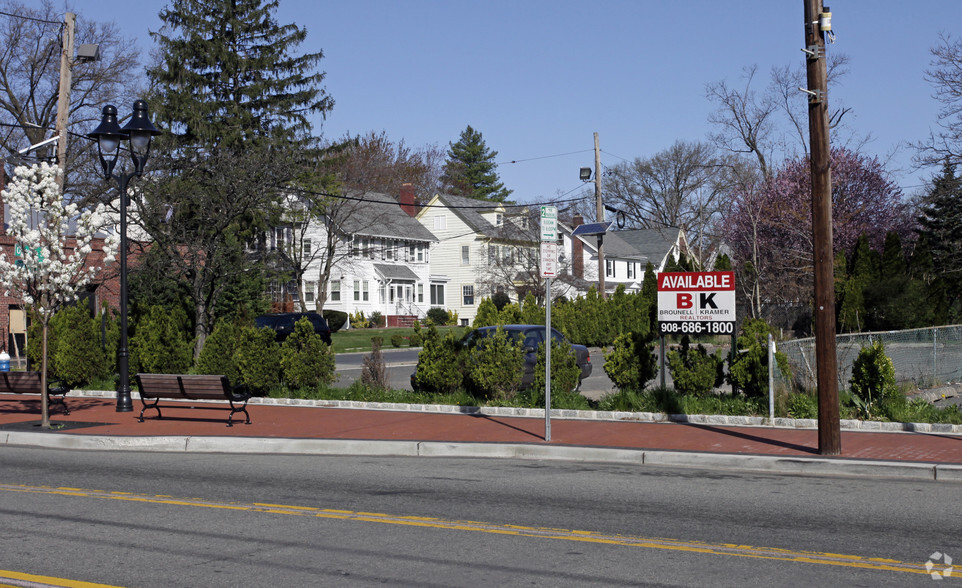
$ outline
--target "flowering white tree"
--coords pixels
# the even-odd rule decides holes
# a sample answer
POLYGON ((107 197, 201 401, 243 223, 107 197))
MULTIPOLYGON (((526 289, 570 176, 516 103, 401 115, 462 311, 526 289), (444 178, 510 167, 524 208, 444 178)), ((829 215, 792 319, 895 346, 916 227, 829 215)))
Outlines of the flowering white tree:
MULTIPOLYGON (((42 407, 42 427, 49 428, 49 416, 47 386, 47 346, 49 320, 62 306, 76 299, 78 290, 87 285, 100 269, 91 257, 93 236, 111 223, 102 203, 93 209, 80 210, 76 204, 66 204, 57 183, 59 167, 43 163, 39 165, 17 167, 9 187, 2 192, 2 199, 9 206, 7 234, 15 240, 16 254, 10 260, 6 252, 0 254, 0 282, 8 294, 20 297, 26 305, 30 305, 42 326, 42 365, 41 369, 42 407)), ((120 236, 115 230, 104 239, 102 262, 107 263, 113 260, 120 236)))

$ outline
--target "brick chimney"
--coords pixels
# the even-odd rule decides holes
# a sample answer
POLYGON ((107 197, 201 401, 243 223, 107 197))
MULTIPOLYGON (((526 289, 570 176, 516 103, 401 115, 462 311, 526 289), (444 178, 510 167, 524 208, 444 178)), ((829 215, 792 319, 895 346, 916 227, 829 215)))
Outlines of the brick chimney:
POLYGON ((400 205, 402 210, 413 218, 417 213, 415 205, 415 197, 413 185, 412 183, 403 183, 400 190, 400 205))
MULTIPOLYGON (((584 279, 584 264, 583 243, 579 237, 572 237, 572 276, 578 278, 584 279)), ((572 229, 584 224, 583 215, 577 214, 573 216, 572 225, 572 229)))

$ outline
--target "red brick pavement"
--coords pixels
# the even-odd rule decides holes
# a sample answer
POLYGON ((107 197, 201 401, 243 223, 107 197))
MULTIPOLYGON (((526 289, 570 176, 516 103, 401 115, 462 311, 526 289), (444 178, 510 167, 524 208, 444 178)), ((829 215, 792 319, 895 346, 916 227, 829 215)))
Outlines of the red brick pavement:
MULTIPOLYGON (((252 424, 240 422, 229 428, 224 425, 229 411, 219 404, 162 403, 164 419, 151 418, 156 411, 148 411, 144 424, 137 421, 141 405, 136 400, 134 413, 116 413, 114 399, 68 397, 71 414, 64 417, 55 406, 50 414, 52 422, 66 424, 64 429, 50 434, 126 436, 215 436, 373 440, 403 440, 457 442, 544 444, 544 418, 532 418, 270 405, 250 405, 252 424)), ((818 457, 817 431, 781 428, 717 426, 671 423, 649 423, 559 419, 551 419, 552 445, 560 445, 702 452, 706 453, 818 457)), ((962 464, 962 436, 911 432, 842 431, 842 458, 951 464, 962 464)), ((39 423, 39 397, 0 394, 0 435, 14 423, 39 423)))

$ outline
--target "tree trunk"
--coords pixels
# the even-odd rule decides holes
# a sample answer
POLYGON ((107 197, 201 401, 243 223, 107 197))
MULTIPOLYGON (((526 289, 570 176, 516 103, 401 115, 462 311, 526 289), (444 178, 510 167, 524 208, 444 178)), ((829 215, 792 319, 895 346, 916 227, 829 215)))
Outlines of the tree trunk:
POLYGON ((44 429, 50 429, 48 393, 47 382, 48 356, 48 332, 49 320, 42 318, 42 350, 41 373, 41 408, 42 420, 41 427, 44 429))

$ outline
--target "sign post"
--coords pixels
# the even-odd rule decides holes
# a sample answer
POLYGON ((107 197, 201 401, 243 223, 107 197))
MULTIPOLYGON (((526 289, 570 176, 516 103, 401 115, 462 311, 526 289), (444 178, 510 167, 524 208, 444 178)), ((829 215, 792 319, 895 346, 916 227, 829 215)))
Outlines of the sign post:
POLYGON ((551 358, 551 278, 556 276, 558 263, 557 230, 557 206, 541 206, 541 275, 546 279, 545 292, 546 314, 545 342, 546 350, 545 407, 545 442, 551 442, 550 420, 551 358))

